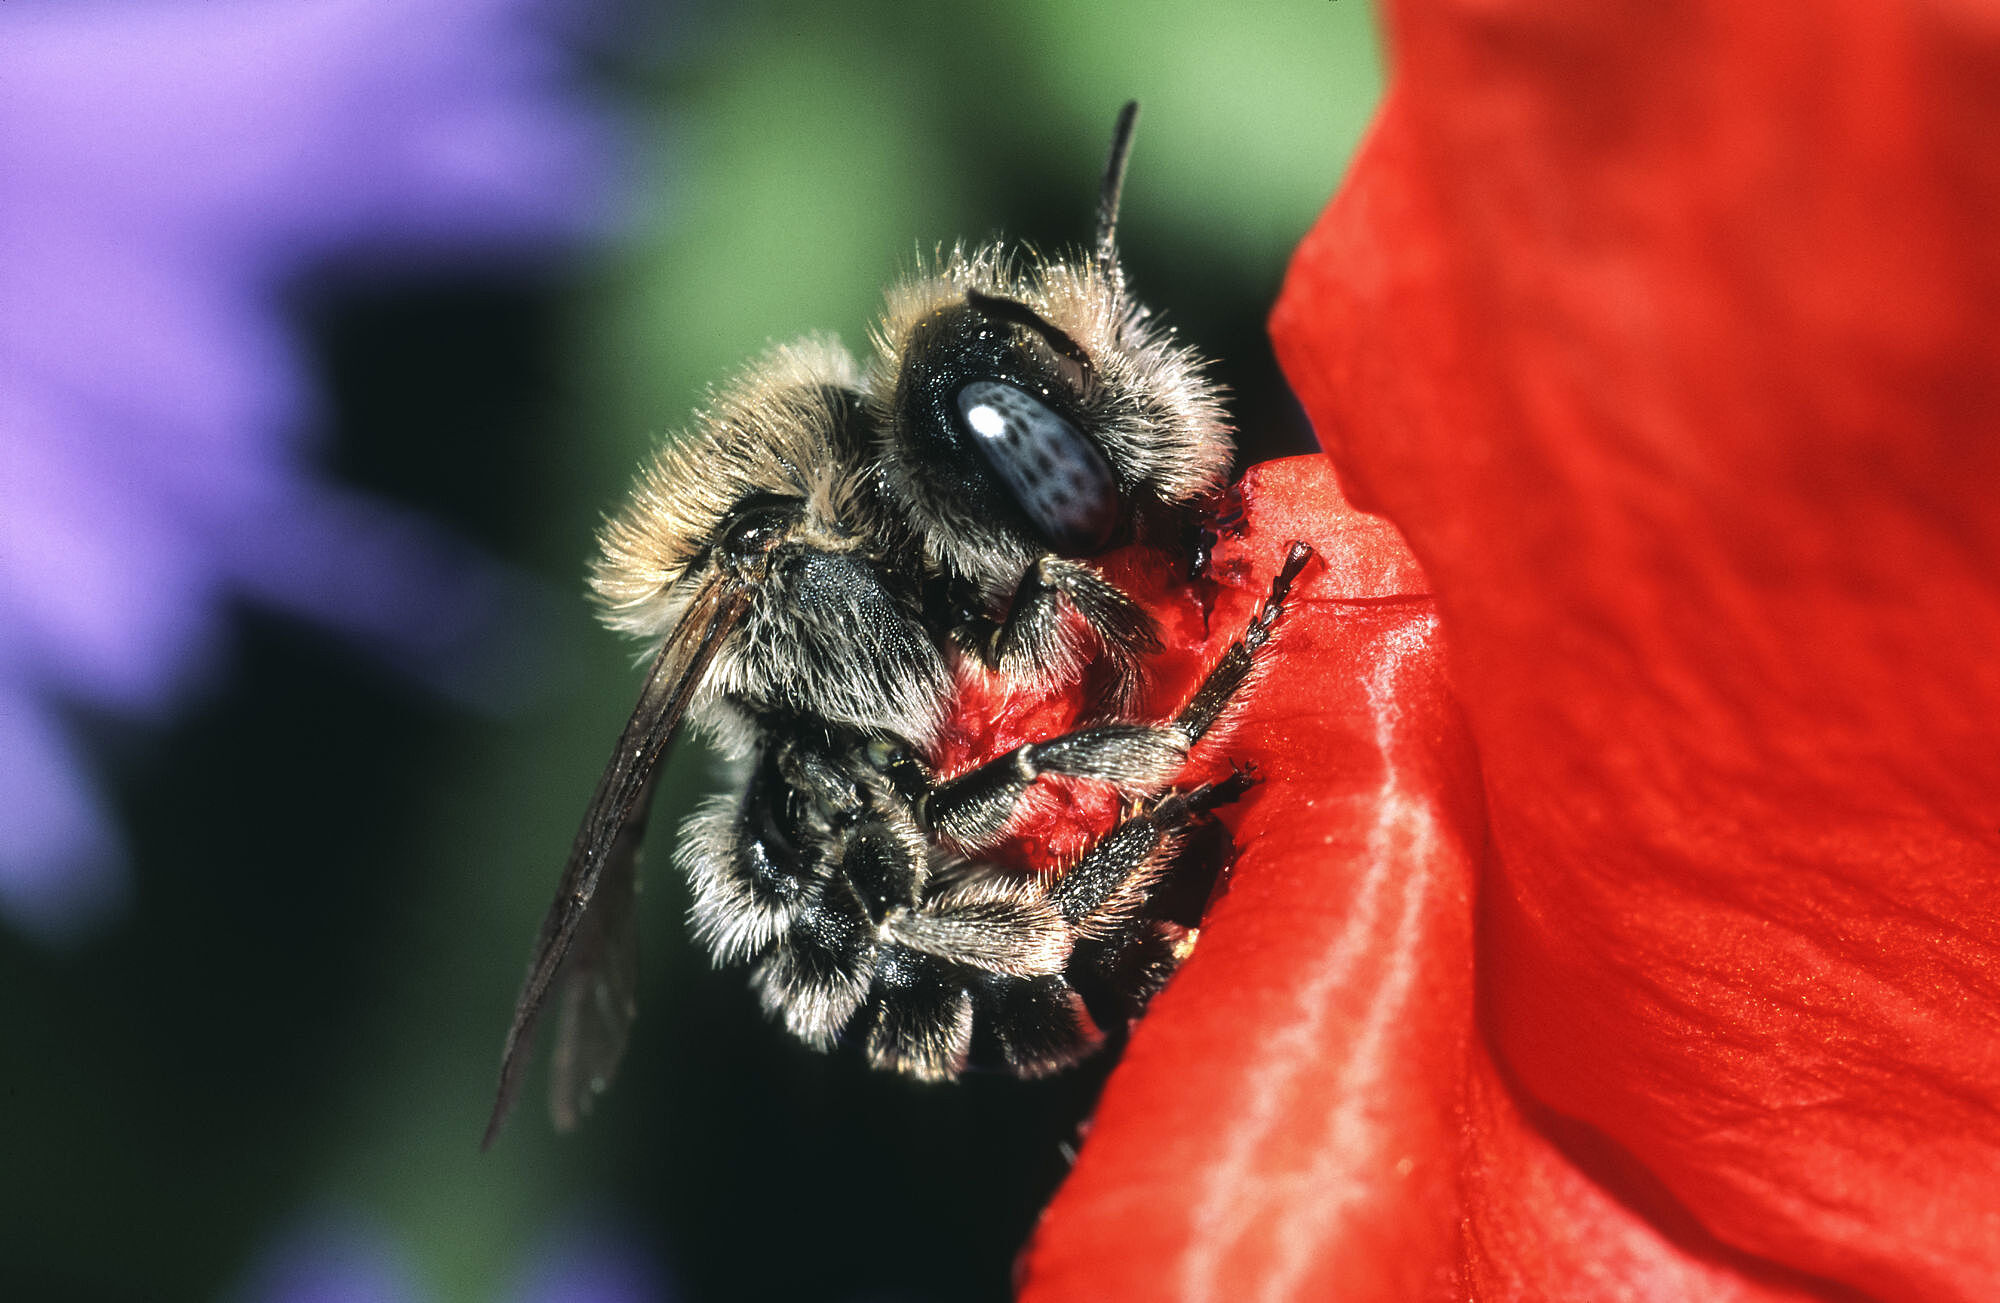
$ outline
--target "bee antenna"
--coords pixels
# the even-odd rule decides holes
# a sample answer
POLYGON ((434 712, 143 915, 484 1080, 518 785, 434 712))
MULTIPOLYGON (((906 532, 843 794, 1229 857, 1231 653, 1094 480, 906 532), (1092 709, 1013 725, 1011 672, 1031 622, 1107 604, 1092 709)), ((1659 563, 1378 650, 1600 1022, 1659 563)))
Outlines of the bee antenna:
POLYGON ((1097 218, 1095 258, 1101 270, 1114 276, 1116 267, 1116 227, 1123 186, 1137 121, 1140 104, 1136 100, 1126 102, 1121 109, 1115 125, 1111 148, 1100 190, 1097 218))

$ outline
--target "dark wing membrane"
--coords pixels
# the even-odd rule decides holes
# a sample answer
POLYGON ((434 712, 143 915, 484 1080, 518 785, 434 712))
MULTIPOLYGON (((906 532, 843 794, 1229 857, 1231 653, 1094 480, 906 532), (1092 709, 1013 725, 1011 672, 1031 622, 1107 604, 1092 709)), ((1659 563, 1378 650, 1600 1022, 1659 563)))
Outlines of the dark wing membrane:
POLYGON ((530 1056, 537 1017, 582 926, 607 868, 612 868, 628 907, 640 827, 656 770, 713 656, 747 614, 750 596, 742 587, 713 581, 699 590, 652 664, 638 702, 591 801, 564 868, 558 892, 543 921, 503 1049, 500 1083, 482 1147, 492 1144, 513 1102, 530 1056))
POLYGON ((636 1011, 638 973, 636 911, 637 877, 654 784, 649 783, 609 852, 594 896, 556 975, 553 1003, 559 1018, 550 1067, 549 1106, 553 1123, 559 1132, 571 1131, 610 1085, 623 1054, 636 1011))

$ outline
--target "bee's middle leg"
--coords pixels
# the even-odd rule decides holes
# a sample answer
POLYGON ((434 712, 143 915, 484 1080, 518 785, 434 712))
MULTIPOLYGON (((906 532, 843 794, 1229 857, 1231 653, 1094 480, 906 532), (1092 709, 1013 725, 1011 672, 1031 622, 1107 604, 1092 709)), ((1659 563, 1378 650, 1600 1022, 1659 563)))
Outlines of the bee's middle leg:
POLYGON ((933 788, 918 801, 919 818, 926 828, 965 849, 979 849, 997 842, 1004 834, 1022 798, 1036 779, 1048 773, 1105 782, 1129 791, 1155 791, 1169 783, 1186 759, 1188 739, 1173 727, 1138 724, 1109 724, 1086 727, 1040 743, 1028 743, 933 788))
POLYGON ((1002 837, 1020 801, 1038 776, 1050 774, 1107 782, 1129 792, 1155 792, 1167 786, 1186 760, 1188 750, 1217 724, 1249 677, 1257 658, 1284 613, 1292 585, 1314 552, 1306 543, 1294 543, 1256 615, 1209 670, 1174 719, 1160 724, 1115 723, 1089 726, 1040 743, 1028 743, 935 787, 918 800, 919 821, 929 830, 968 850, 989 847, 1002 837))

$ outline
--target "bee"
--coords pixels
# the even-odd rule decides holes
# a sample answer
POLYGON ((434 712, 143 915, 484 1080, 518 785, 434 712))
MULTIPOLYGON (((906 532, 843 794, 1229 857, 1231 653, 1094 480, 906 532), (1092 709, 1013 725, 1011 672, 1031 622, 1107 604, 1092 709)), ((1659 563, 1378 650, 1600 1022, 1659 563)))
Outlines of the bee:
POLYGON ((684 718, 707 734, 743 779, 688 820, 676 855, 693 888, 693 929, 719 963, 748 963, 762 1005, 797 1037, 821 1049, 856 1038, 877 1066, 944 1080, 978 1063, 1036 1076, 1073 1063, 1101 1038, 1083 991, 1134 1012, 1173 969, 1175 933, 1148 909, 1188 830, 1248 780, 1169 788, 1190 748, 1216 725, 1247 678, 1305 555, 1296 549, 1261 612, 1169 721, 1128 720, 1144 657, 1160 645, 1152 620, 1092 560, 1133 541, 1181 547, 1193 509, 1221 490, 1234 452, 1222 404, 1200 361, 1130 297, 1115 246, 1117 213, 1138 107, 1121 111, 1100 193, 1095 244, 1082 256, 1049 259, 1003 246, 954 251, 891 292, 865 366, 826 338, 775 348, 717 393, 688 436, 661 449, 603 534, 591 584, 613 629, 659 643, 634 712, 595 791, 539 933, 505 1044, 489 1144, 519 1087, 539 1014, 553 1000, 563 1023, 552 1066, 551 1109, 559 1129, 571 1127, 616 1069, 634 1011, 633 902, 639 848, 660 763, 684 718), (962 773, 939 773, 932 758, 966 676, 988 674, 1035 689, 1074 683, 1091 666, 1109 666, 1098 712, 1069 733, 1025 744, 962 773), (1118 823, 1058 874, 1024 876, 984 860, 1044 775, 1112 785, 1127 801, 1118 823))

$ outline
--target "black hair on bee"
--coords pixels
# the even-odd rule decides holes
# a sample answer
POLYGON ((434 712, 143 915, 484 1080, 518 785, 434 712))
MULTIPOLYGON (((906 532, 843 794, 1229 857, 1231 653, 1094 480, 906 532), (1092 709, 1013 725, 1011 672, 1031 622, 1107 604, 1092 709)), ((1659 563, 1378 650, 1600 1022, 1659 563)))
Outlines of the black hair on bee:
POLYGON ((559 1129, 571 1126, 613 1075, 633 1014, 632 897, 647 808, 663 756, 684 717, 708 734, 740 774, 734 793, 713 799, 689 821, 676 854, 693 887, 693 930, 719 963, 748 963, 763 1005, 795 1035, 819 1048, 856 1040, 875 1064, 936 1080, 984 1062, 1029 1076, 1064 1067, 1098 1043, 1102 1021, 1134 1014, 1174 967, 1178 933, 1155 915, 1155 892, 1190 829, 1242 782, 1171 790, 1189 748, 1225 715, 1276 620, 1305 553, 1296 550, 1264 609, 1171 721, 1121 719, 1122 692, 1099 721, 946 777, 931 759, 962 673, 993 672, 1041 686, 1069 683, 1100 655, 1129 690, 1158 639, 1149 617, 1091 561, 1134 539, 1178 544, 1191 510, 1222 487, 1232 453, 1223 407, 1199 360, 1129 297, 1115 247, 1116 220, 1137 105, 1120 114, 1088 255, 1051 259, 1000 246, 955 251, 891 290, 865 367, 827 338, 775 348, 715 394, 688 435, 660 450, 604 533, 590 582, 611 628, 658 644, 637 706, 593 797, 540 932, 506 1040, 489 1144, 518 1089, 540 1011, 553 997, 563 1022, 552 1068, 551 1105, 559 1129), (1127 795, 1127 815, 1074 863, 1044 879, 984 862, 1036 780, 1052 773, 1112 785, 1127 795))

